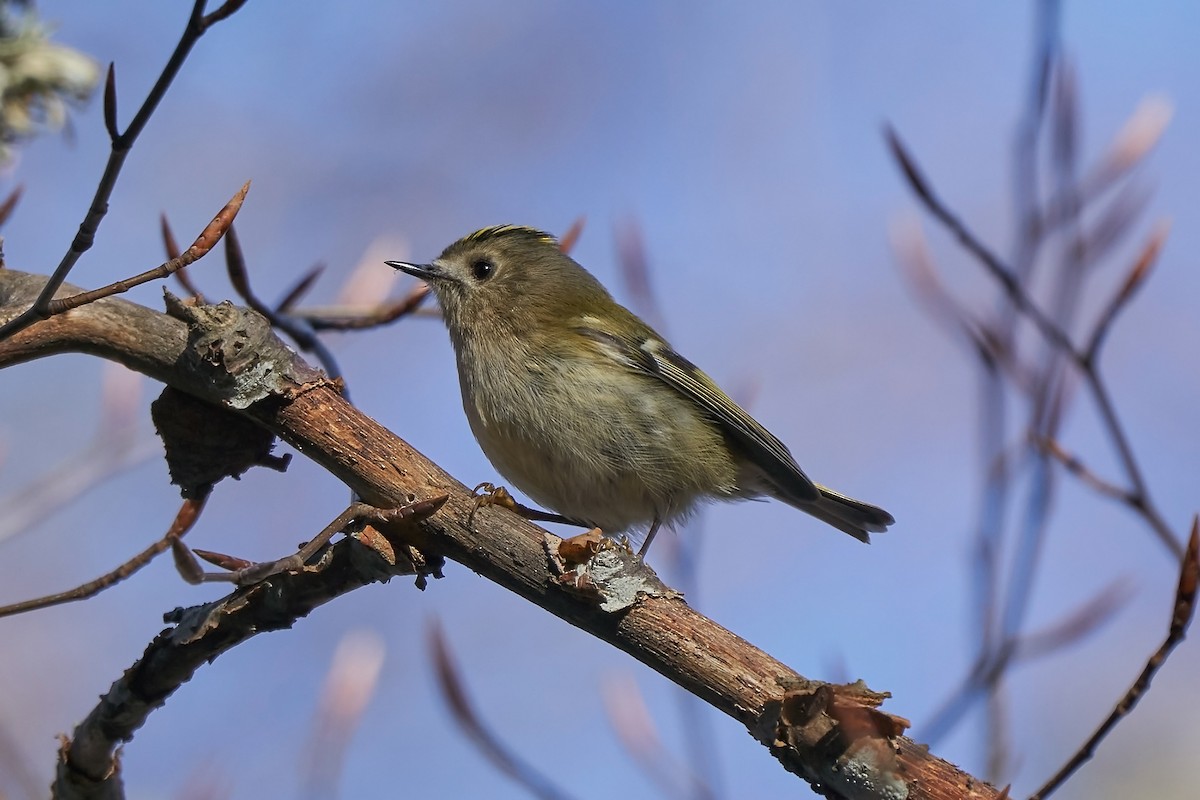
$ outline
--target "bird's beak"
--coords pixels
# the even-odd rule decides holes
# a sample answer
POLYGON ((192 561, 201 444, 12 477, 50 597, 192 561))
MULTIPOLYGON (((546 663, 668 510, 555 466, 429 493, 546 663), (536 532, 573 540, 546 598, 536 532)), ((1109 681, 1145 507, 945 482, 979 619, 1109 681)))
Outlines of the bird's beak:
POLYGON ((437 263, 423 264, 416 264, 398 261, 386 261, 384 264, 407 273, 430 283, 447 280, 450 276, 445 273, 437 263))
POLYGON ((406 261, 384 261, 384 264, 421 279, 432 286, 441 283, 458 283, 458 279, 435 261, 431 264, 410 264, 406 261))

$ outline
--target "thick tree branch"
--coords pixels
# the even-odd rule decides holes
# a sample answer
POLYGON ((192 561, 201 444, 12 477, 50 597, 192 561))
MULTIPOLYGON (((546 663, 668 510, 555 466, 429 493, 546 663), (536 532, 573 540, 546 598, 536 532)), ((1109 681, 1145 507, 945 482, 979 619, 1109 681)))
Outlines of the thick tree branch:
MULTIPOLYGON (((695 611, 671 591, 636 598, 621 611, 604 611, 597 601, 595 572, 573 582, 555 570, 548 554, 558 539, 503 509, 485 508, 475 514, 473 529, 465 524, 475 504, 470 491, 402 440, 345 401, 334 385, 276 340, 262 316, 229 305, 188 307, 174 300, 169 316, 113 297, 33 325, 0 344, 0 367, 72 350, 109 358, 204 400, 246 414, 331 472, 373 505, 390 509, 416 498, 450 496, 441 511, 412 529, 411 543, 426 552, 442 554, 626 652, 739 721, 788 768, 830 798, 995 798, 998 791, 929 753, 925 747, 900 735, 905 723, 875 709, 882 698, 859 684, 839 686, 811 681, 695 611)), ((0 274, 0 323, 25 309, 47 278, 4 270, 0 274)), ((159 638, 179 637, 178 628, 159 638)), ((225 642, 210 657, 229 648, 225 642)))

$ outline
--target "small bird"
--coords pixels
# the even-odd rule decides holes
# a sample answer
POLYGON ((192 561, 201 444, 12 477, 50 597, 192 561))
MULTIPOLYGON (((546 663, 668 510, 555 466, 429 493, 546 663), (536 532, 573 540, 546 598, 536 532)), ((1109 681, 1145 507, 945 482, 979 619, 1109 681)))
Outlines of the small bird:
POLYGON ((427 281, 438 299, 456 355, 463 405, 472 430, 484 453, 503 476, 539 504, 577 523, 600 528, 607 535, 647 531, 639 555, 645 554, 659 526, 686 518, 701 501, 774 497, 864 542, 895 522, 889 513, 816 484, 805 475, 785 446, 637 316, 616 302, 594 277, 563 251, 554 236, 528 227, 503 225, 480 229, 451 244, 429 265, 390 261, 386 264, 427 281))

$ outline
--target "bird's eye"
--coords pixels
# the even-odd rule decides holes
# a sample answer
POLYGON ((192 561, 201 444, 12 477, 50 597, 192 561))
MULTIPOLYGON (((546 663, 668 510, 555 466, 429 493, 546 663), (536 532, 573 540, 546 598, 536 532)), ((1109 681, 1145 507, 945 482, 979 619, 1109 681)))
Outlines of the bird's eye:
POLYGON ((494 263, 488 259, 480 258, 471 263, 471 270, 475 279, 482 282, 491 277, 495 270, 494 263))

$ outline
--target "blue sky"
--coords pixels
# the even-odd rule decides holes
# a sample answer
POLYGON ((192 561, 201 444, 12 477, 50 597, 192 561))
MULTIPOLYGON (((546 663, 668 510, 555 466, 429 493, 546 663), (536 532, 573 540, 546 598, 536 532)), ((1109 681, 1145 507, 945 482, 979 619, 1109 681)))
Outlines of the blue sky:
MULTIPOLYGON (((671 342, 731 390, 753 391, 753 409, 817 480, 890 509, 899 524, 867 549, 778 503, 719 506, 706 515, 697 607, 801 672, 818 678, 860 678, 895 695, 887 707, 921 726, 971 661, 969 536, 977 497, 974 364, 914 304, 887 244, 890 224, 920 217, 882 142, 885 122, 899 129, 944 197, 1001 253, 1011 239, 1009 151, 1028 82, 1033 23, 1030 3, 564 3, 304 4, 255 1, 203 39, 133 153, 96 244, 71 279, 95 287, 161 262, 156 218, 166 210, 181 240, 192 237, 246 178, 255 181, 237 225, 258 290, 273 299, 316 262, 328 265, 314 299, 328 302, 363 258, 430 258, 462 233, 506 221, 562 232, 581 215, 588 224, 574 255, 624 300, 613 231, 639 225, 671 342)), ((629 678, 641 689, 668 748, 683 753, 678 692, 659 676, 455 565, 423 594, 401 581, 349 595, 286 632, 259 638, 199 672, 124 752, 131 797, 178 797, 202 773, 238 797, 297 796, 319 694, 337 642, 364 628, 386 651, 379 686, 346 757, 343 797, 392 797, 399 781, 414 796, 525 797, 490 768, 453 727, 436 692, 424 639, 429 619, 439 618, 481 712, 526 759, 539 761, 579 798, 661 796, 621 749, 604 712, 600 687, 629 678), (561 771, 561 753, 587 754, 579 770, 561 771)), ((1094 158, 1148 93, 1170 97, 1176 116, 1142 177, 1155 190, 1146 221, 1171 216, 1176 224, 1154 277, 1116 328, 1103 365, 1162 508, 1180 532, 1197 508, 1197 272, 1194 268, 1199 88, 1193 3, 1074 3, 1064 9, 1063 38, 1080 74, 1084 157, 1094 158)), ((1050 624, 1116 579, 1130 586, 1133 598, 1111 624, 1083 643, 1012 674, 1013 783, 1031 792, 1097 724, 1164 634, 1176 570, 1130 515, 1066 480, 1033 598, 1032 625, 1050 624)), ((49 780, 56 732, 68 730, 161 628, 161 612, 218 596, 219 588, 186 586, 164 561, 94 601, 0 621, 12 645, 0 651, 0 684, 29 690, 4 693, 0 716, 36 774, 49 780)), ((495 478, 461 415, 450 347, 439 322, 416 319, 332 341, 359 405, 468 484, 495 478)), ((161 534, 179 502, 156 457, 1 545, 4 603, 93 578, 161 534)), ((33 141, 2 181, 26 184, 25 199, 4 232, 8 265, 46 273, 61 257, 87 204, 108 148, 96 102, 75 115, 72 135, 33 141)), ((94 429, 102 365, 76 356, 8 370, 0 380, 1 491, 75 454, 94 429)), ((288 551, 342 510, 345 488, 298 457, 287 476, 263 472, 219 488, 191 543, 264 560, 288 551)), ((1186 643, 1137 711, 1061 797, 1126 796, 1125 785, 1165 799, 1191 796, 1165 777, 1197 732, 1193 716, 1172 713, 1197 701, 1195 648, 1186 643)), ((127 120, 173 46, 188 3, 40 4, 62 40, 116 66, 121 120, 127 120)), ((734 721, 710 714, 726 797, 797 792, 797 785, 734 721)), ((957 292, 984 299, 992 287, 946 237, 927 224, 934 254, 957 292)), ((1069 445, 1111 475, 1115 465, 1091 415, 1082 412, 1065 429, 1069 445)), ((935 750, 968 770, 983 772, 978 714, 935 750)), ((210 297, 233 296, 216 257, 192 271, 210 297)), ((132 298, 158 306, 161 288, 148 285, 132 298)), ((1114 277, 1133 256, 1127 249, 1108 267, 1114 277)), ((144 381, 143 406, 158 391, 144 381)))

